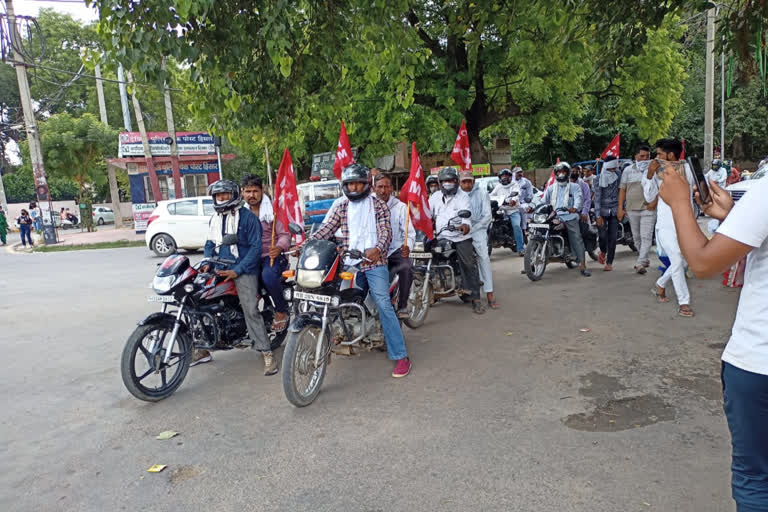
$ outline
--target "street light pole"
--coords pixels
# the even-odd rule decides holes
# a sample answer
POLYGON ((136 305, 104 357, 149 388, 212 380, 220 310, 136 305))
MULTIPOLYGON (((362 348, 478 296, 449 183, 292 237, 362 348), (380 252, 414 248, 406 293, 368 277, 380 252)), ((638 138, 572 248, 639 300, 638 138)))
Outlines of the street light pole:
POLYGON ((705 110, 704 143, 704 169, 710 168, 713 157, 713 112, 714 90, 714 50, 715 28, 716 9, 713 7, 707 11, 706 45, 705 66, 706 73, 705 82, 705 110))

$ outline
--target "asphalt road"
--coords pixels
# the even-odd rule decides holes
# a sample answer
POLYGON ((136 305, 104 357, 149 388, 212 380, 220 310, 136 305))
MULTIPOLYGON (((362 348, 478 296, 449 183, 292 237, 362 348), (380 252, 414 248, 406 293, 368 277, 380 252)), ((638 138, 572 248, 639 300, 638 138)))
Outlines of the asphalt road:
POLYGON ((157 308, 144 301, 157 261, 143 248, 126 249, 40 254, 0 254, 0 342, 5 362, 0 378, 0 511, 232 510, 277 511, 555 511, 559 512, 732 511, 729 484, 730 446, 720 396, 719 355, 730 330, 738 295, 714 282, 690 281, 696 320, 677 318, 675 304, 656 304, 650 292, 655 271, 646 276, 633 275, 631 254, 620 249, 613 273, 598 271, 588 280, 560 265, 549 266, 543 280, 535 284, 519 274, 521 259, 505 251, 494 252, 494 278, 502 309, 477 317, 455 299, 436 305, 423 328, 405 333, 414 368, 409 378, 391 379, 392 366, 381 352, 334 358, 317 402, 300 410, 285 401, 279 377, 263 377, 261 359, 251 351, 216 353, 214 363, 193 368, 175 396, 155 404, 139 402, 124 389, 118 369, 122 345, 139 319, 157 308), (176 438, 159 442, 154 436, 167 429, 181 432, 176 438), (146 471, 152 464, 168 464, 166 471, 155 475, 146 471))

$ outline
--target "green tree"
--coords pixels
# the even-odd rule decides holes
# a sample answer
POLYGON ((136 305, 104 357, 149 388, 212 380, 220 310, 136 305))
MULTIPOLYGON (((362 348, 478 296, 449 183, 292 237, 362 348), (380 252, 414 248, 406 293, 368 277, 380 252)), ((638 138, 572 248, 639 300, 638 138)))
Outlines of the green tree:
POLYGON ((661 24, 680 3, 527 0, 508 5, 496 0, 456 0, 442 3, 401 0, 378 2, 356 0, 328 3, 300 1, 250 3, 247 8, 233 0, 180 0, 170 9, 160 0, 127 3, 120 0, 99 0, 100 26, 107 60, 120 60, 139 78, 161 82, 168 75, 160 69, 159 56, 170 56, 188 66, 187 88, 192 113, 239 146, 257 145, 288 146, 296 158, 305 160, 312 151, 334 149, 340 120, 345 118, 353 145, 361 147, 364 162, 392 149, 394 143, 404 139, 415 140, 423 151, 449 148, 461 119, 465 117, 475 160, 485 160, 485 132, 516 131, 529 143, 539 142, 548 132, 570 141, 582 131, 578 122, 591 101, 616 98, 622 115, 634 121, 642 133, 657 134, 666 131, 679 103, 680 90, 667 84, 682 73, 679 52, 675 54, 675 26, 661 24), (655 72, 654 80, 635 74, 649 70, 645 60, 636 58, 653 51, 669 60, 655 72))

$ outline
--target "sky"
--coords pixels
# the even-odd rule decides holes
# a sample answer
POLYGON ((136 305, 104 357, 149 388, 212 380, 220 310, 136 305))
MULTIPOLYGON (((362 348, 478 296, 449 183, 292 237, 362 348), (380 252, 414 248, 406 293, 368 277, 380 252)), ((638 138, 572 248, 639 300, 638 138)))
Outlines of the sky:
POLYGON ((14 8, 17 14, 31 16, 37 16, 40 8, 51 8, 58 12, 70 14, 75 18, 85 22, 97 21, 97 16, 96 11, 92 8, 88 8, 83 0, 14 0, 14 8))

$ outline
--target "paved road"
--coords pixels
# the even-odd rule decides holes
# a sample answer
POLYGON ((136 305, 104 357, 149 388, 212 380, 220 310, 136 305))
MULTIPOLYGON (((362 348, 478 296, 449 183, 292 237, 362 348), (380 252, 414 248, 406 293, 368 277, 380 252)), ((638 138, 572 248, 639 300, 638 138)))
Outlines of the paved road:
POLYGON ((26 255, 0 253, 0 343, 6 363, 0 377, 0 511, 230 510, 397 511, 734 511, 729 495, 729 439, 721 408, 718 358, 734 314, 737 295, 713 282, 691 281, 696 320, 678 318, 673 304, 655 304, 650 293, 652 277, 632 275, 630 253, 619 252, 615 271, 585 279, 561 265, 552 265, 541 282, 532 283, 519 274, 520 258, 494 252, 494 272, 502 309, 477 318, 455 300, 433 307, 425 327, 405 333, 415 369, 409 378, 391 379, 391 365, 380 352, 333 360, 317 403, 297 410, 284 399, 279 377, 263 377, 259 358, 251 350, 217 354, 215 363, 191 369, 186 382, 172 398, 156 404, 141 403, 126 392, 119 376, 121 346, 139 318, 155 309, 144 301, 157 260, 142 248, 26 255), (169 428, 182 433, 170 441, 155 441, 156 434, 169 428), (168 464, 163 474, 146 473, 152 464, 168 464))

